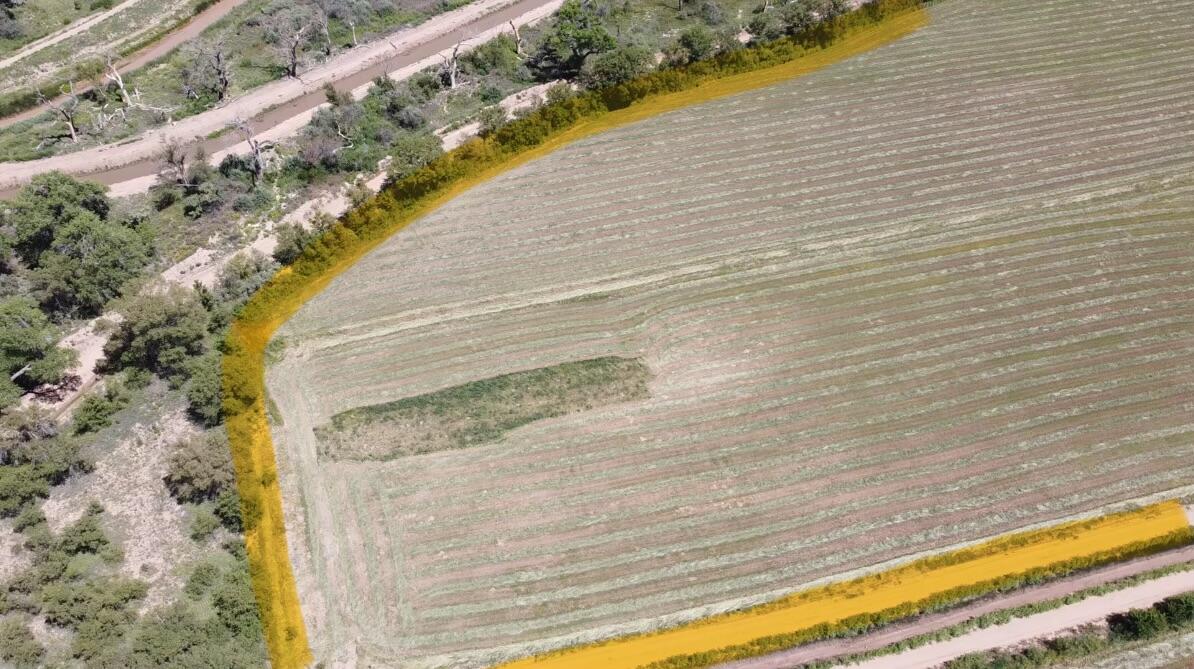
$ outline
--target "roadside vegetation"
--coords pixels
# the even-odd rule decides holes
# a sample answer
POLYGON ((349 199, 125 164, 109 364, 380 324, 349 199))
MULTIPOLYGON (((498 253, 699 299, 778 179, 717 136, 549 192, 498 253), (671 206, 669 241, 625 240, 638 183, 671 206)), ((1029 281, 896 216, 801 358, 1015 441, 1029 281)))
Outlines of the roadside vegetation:
MULTIPOLYGON (((1006 623, 1012 620, 1056 609, 1088 598, 1113 592, 1171 574, 1194 569, 1194 563, 1186 562, 1156 569, 1075 592, 1065 596, 1030 604, 1002 609, 978 615, 963 622, 945 627, 925 634, 917 635, 872 651, 844 655, 821 661, 809 662, 799 665, 800 669, 820 669, 855 664, 874 657, 896 654, 925 645, 954 638, 975 630, 1006 623)), ((997 592, 979 600, 999 597, 1006 592, 997 592)), ((956 607, 950 606, 941 610, 946 612, 956 607)), ((880 627, 868 632, 878 632, 884 628, 880 627)), ((975 602, 963 602, 958 605, 967 605, 975 602)))
MULTIPOLYGON (((19 48, 0 56, 6 62, 0 72, 0 116, 7 116, 35 106, 44 98, 52 100, 65 91, 84 92, 89 82, 100 77, 99 69, 110 59, 117 60, 152 44, 178 28, 196 14, 212 4, 216 0, 163 0, 156 2, 141 0, 95 0, 89 5, 97 10, 87 14, 107 14, 103 16, 78 17, 87 24, 58 26, 64 33, 58 38, 49 33, 47 43, 19 48)), ((60 0, 49 2, 26 2, 21 7, 54 7, 60 0)), ((81 10, 89 6, 86 0, 71 1, 81 10)), ((14 10, 15 20, 19 23, 20 10, 14 10)))
POLYGON ((1046 639, 1012 650, 996 650, 970 654, 946 663, 945 669, 1032 669, 1044 667, 1083 665, 1101 658, 1113 657, 1117 654, 1168 637, 1181 635, 1194 630, 1194 592, 1166 598, 1147 608, 1133 609, 1108 616, 1104 626, 1093 626, 1076 632, 1046 639))
MULTIPOLYGON (((8 160, 27 160, 90 146, 115 142, 157 126, 207 110, 247 91, 280 78, 298 76, 315 65, 357 45, 465 4, 469 0, 303 0, 297 3, 280 0, 247 0, 190 42, 149 65, 132 71, 121 71, 118 52, 94 51, 90 57, 77 63, 67 79, 39 82, 32 90, 23 88, 0 99, 0 112, 11 113, 23 107, 49 100, 52 108, 36 117, 0 131, 0 149, 8 160)), ((211 4, 203 1, 194 11, 211 4)))
POLYGON ((113 0, 53 0, 37 2, 27 2, 19 0, 4 0, 0 5, 0 58, 27 44, 69 25, 77 20, 110 8, 117 3, 113 0))

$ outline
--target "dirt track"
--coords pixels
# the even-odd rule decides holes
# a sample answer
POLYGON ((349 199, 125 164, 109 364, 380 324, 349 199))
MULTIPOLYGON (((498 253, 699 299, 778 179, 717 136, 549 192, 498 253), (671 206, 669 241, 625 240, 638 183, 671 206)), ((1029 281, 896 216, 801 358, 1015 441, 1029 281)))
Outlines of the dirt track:
MULTIPOLYGON (((245 0, 219 0, 159 40, 129 55, 118 62, 117 67, 122 73, 140 68, 165 55, 182 44, 197 37, 207 28, 245 2, 245 0)), ((0 129, 5 128, 37 116, 48 109, 48 105, 39 105, 0 119, 0 129)), ((38 46, 38 50, 72 36, 94 24, 94 20, 86 25, 79 24, 54 35, 55 41, 38 46)), ((96 17, 106 18, 116 11, 123 9, 141 0, 130 0, 116 8, 96 17)), ((30 52, 14 56, 0 63, 0 68, 27 56, 30 52)), ((76 89, 81 93, 91 89, 90 84, 76 89)), ((54 101, 62 100, 66 96, 61 96, 54 101)))
POLYGON ((1010 646, 1037 638, 1047 637, 1081 625, 1097 622, 1113 613, 1148 606, 1167 597, 1194 590, 1194 572, 1179 572, 1119 591, 1091 598, 1050 611, 1014 620, 1005 624, 975 631, 954 639, 924 646, 896 655, 876 658, 854 666, 860 669, 919 669, 938 665, 965 654, 995 648, 1010 646))
POLYGON ((22 47, 10 55, 0 60, 0 68, 4 68, 38 52, 84 31, 112 16, 125 10, 129 7, 144 0, 127 0, 103 12, 81 18, 60 30, 40 38, 22 47))
MULTIPOLYGON (((784 669, 811 662, 872 651, 917 636, 949 627, 988 613, 1051 600, 1159 568, 1194 560, 1194 546, 1109 566, 1035 587, 1017 590, 1004 596, 985 599, 969 605, 922 617, 907 623, 888 626, 876 632, 859 637, 829 640, 762 657, 720 665, 724 669, 784 669)), ((1002 630, 1002 637, 1020 628, 1008 624, 972 632, 945 642, 931 644, 899 654, 878 658, 858 666, 870 668, 925 667, 931 664, 930 659, 959 648, 966 650, 932 661, 941 662, 961 654, 1011 644, 1043 634, 1039 625, 1026 627, 1035 631, 1030 636, 984 645, 991 639, 978 633, 1002 630)), ((1157 579, 1104 596, 1094 597, 1041 614, 1018 619, 1028 621, 1055 614, 1062 620, 1086 617, 1061 627, 1057 631, 1085 622, 1096 620, 1106 615, 1091 612, 1102 611, 1105 597, 1118 604, 1123 597, 1134 597, 1133 593, 1142 593, 1145 598, 1152 596, 1157 587, 1165 588, 1168 581, 1157 579)), ((1183 572, 1185 579, 1182 591, 1194 589, 1194 572, 1183 572)), ((1150 603, 1173 593, 1168 593, 1144 603, 1150 603)), ((1124 609, 1141 604, 1128 604, 1124 609)))
POLYGON ((212 138, 238 119, 249 119, 254 133, 262 133, 293 118, 306 114, 326 101, 322 88, 330 81, 339 89, 350 91, 366 84, 374 78, 428 58, 466 39, 559 4, 558 0, 479 0, 462 8, 437 16, 410 30, 349 51, 304 73, 300 78, 276 81, 249 92, 223 106, 146 133, 136 140, 118 145, 109 145, 33 161, 0 164, 0 196, 5 196, 37 174, 53 170, 59 170, 106 184, 115 184, 154 175, 159 168, 157 156, 165 142, 175 141, 187 146, 201 145, 210 156, 237 143, 243 138, 237 133, 226 133, 212 138))

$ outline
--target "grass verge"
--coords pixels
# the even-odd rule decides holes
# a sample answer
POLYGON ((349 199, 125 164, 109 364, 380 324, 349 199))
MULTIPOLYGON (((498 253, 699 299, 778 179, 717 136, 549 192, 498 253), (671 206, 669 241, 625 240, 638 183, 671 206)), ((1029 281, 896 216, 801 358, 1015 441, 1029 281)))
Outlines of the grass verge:
POLYGON ((309 665, 312 659, 289 558, 275 458, 267 416, 264 377, 266 347, 279 326, 341 273, 391 235, 471 187, 576 140, 686 106, 763 87, 820 69, 906 36, 926 24, 928 18, 918 0, 881 0, 808 32, 685 67, 660 71, 612 88, 577 95, 554 102, 484 138, 470 142, 389 187, 365 204, 353 210, 267 283, 246 303, 229 330, 223 356, 223 407, 237 475, 251 575, 272 664, 277 669, 309 665))

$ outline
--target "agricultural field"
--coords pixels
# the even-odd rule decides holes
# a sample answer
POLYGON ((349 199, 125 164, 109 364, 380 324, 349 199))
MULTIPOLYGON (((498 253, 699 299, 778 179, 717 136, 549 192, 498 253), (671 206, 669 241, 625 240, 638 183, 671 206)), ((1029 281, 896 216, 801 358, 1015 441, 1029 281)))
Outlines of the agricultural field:
POLYGON ((1194 482, 1194 321, 1194 77, 1194 7, 1191 3, 950 0, 932 5, 932 25, 897 43, 786 84, 682 110, 578 142, 471 190, 390 240, 336 280, 280 330, 267 376, 291 553, 315 656, 333 665, 483 663, 758 603, 851 570, 1185 487, 1194 482), (352 435, 374 414, 415 423, 479 421, 457 399, 530 372, 522 392, 543 397, 560 366, 611 357, 643 363, 646 396, 628 397, 612 383, 572 384, 550 414, 461 444, 379 443, 376 429, 355 452, 352 435))

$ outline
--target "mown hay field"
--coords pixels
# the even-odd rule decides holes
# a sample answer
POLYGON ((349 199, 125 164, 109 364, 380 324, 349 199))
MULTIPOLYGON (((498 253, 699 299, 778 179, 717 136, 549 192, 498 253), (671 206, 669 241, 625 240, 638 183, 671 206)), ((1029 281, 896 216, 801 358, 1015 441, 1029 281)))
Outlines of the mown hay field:
POLYGON ((303 308, 279 333, 285 348, 267 373, 291 551, 311 643, 319 659, 386 666, 455 657, 481 662, 764 601, 851 570, 1194 484, 1194 62, 1194 3, 951 0, 932 6, 932 25, 896 43, 789 83, 675 112, 583 140, 476 188, 384 243, 303 308), (608 356, 642 360, 650 370, 649 397, 523 424, 494 443, 376 461, 320 456, 315 431, 343 411, 426 395, 492 377, 608 356))

